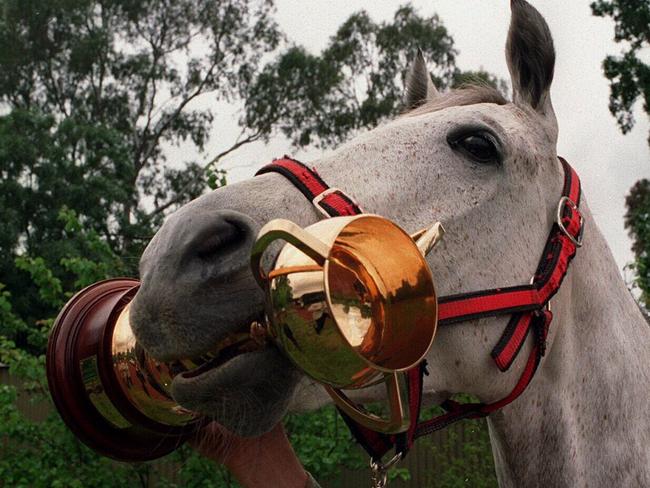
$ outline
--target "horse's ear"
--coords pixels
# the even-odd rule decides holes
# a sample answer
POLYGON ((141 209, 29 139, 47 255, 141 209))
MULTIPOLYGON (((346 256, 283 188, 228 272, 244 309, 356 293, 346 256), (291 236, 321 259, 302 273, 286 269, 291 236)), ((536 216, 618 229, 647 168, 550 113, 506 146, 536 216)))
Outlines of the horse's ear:
POLYGON ((550 115, 553 111, 550 96, 550 89, 554 74, 555 60, 555 51, 552 37, 549 27, 540 13, 525 0, 511 0, 512 15, 506 50, 508 66, 511 75, 513 88, 513 101, 519 105, 527 105, 545 115, 550 115))
POLYGON ((412 109, 417 107, 434 98, 438 95, 438 91, 433 83, 422 52, 418 47, 418 51, 412 66, 407 75, 406 82, 406 90, 405 105, 407 109, 412 109))

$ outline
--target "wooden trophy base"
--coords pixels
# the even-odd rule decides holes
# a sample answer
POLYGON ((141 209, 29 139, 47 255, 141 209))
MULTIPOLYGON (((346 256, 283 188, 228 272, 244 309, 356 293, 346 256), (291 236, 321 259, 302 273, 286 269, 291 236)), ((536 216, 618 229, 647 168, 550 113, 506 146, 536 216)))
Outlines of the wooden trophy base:
POLYGON ((151 460, 164 456, 177 448, 200 427, 202 420, 193 420, 186 425, 176 426, 164 425, 140 412, 116 384, 109 344, 107 333, 111 335, 116 317, 133 296, 139 284, 138 280, 121 278, 96 283, 77 293, 64 307, 57 318, 49 339, 46 364, 48 384, 54 403, 62 418, 75 435, 88 446, 101 454, 120 461, 137 462, 151 460))

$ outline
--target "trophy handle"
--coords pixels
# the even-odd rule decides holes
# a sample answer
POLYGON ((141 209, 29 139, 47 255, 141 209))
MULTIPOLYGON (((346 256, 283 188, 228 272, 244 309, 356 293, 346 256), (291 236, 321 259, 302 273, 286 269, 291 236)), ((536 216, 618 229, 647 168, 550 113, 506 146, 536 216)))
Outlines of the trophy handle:
POLYGON ((384 373, 384 382, 386 386, 390 412, 390 417, 385 419, 363 410, 351 400, 340 390, 324 384, 326 390, 339 408, 356 422, 372 430, 388 434, 394 434, 404 432, 409 429, 410 421, 410 417, 407 402, 406 404, 402 395, 406 392, 405 377, 404 373, 384 373))
POLYGON ((267 276, 261 265, 261 261, 264 253, 271 243, 279 239, 281 239, 291 244, 315 261, 319 266, 324 266, 329 253, 329 247, 296 224, 290 221, 282 219, 275 219, 263 226, 258 235, 257 240, 253 246, 251 254, 251 266, 253 274, 257 282, 263 289, 266 288, 267 276))
POLYGON ((422 254, 426 257, 430 252, 442 239, 445 233, 445 229, 440 222, 436 222, 431 227, 423 229, 411 235, 411 238, 415 241, 418 248, 422 254))

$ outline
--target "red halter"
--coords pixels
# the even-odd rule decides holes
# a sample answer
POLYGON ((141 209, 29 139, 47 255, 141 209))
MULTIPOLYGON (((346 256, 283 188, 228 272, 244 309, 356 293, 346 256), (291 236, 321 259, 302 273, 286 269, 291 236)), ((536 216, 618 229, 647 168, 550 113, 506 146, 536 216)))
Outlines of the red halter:
MULTIPOLYGON (((490 404, 478 403, 460 404, 450 399, 442 404, 447 413, 418 424, 422 392, 423 375, 428 374, 425 361, 407 372, 409 381, 409 403, 411 426, 407 432, 395 435, 381 434, 361 426, 340 412, 356 439, 377 463, 392 447, 396 449, 396 460, 404 456, 417 438, 443 428, 460 419, 484 417, 510 403, 520 396, 529 384, 545 352, 547 334, 553 317, 549 306, 550 300, 558 291, 578 247, 582 245, 584 222, 579 210, 581 191, 579 177, 563 158, 559 158, 563 166, 565 174, 564 188, 558 206, 556 221, 553 225, 536 272, 530 284, 447 296, 439 299, 439 325, 450 325, 479 318, 503 315, 512 315, 503 335, 490 353, 500 371, 507 371, 514 361, 531 329, 535 335, 535 344, 515 388, 505 398, 490 404)), ((360 214, 362 210, 354 200, 338 189, 329 187, 320 177, 316 171, 286 156, 262 168, 257 175, 272 172, 280 173, 292 182, 316 207, 326 217, 360 214)))

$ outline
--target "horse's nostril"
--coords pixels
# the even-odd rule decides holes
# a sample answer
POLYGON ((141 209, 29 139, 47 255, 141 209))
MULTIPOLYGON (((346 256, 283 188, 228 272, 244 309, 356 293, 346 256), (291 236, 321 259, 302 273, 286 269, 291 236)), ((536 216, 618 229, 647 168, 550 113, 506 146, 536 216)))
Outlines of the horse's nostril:
POLYGON ((182 259, 181 268, 188 279, 192 277, 200 281, 207 279, 222 279, 248 267, 250 249, 256 233, 256 225, 248 216, 232 211, 218 211, 214 212, 206 212, 180 224, 176 229, 182 249, 182 259))
POLYGON ((203 260, 212 260, 243 244, 246 238, 244 233, 234 225, 225 226, 221 225, 214 229, 214 232, 206 236, 196 244, 195 252, 198 257, 203 260))

